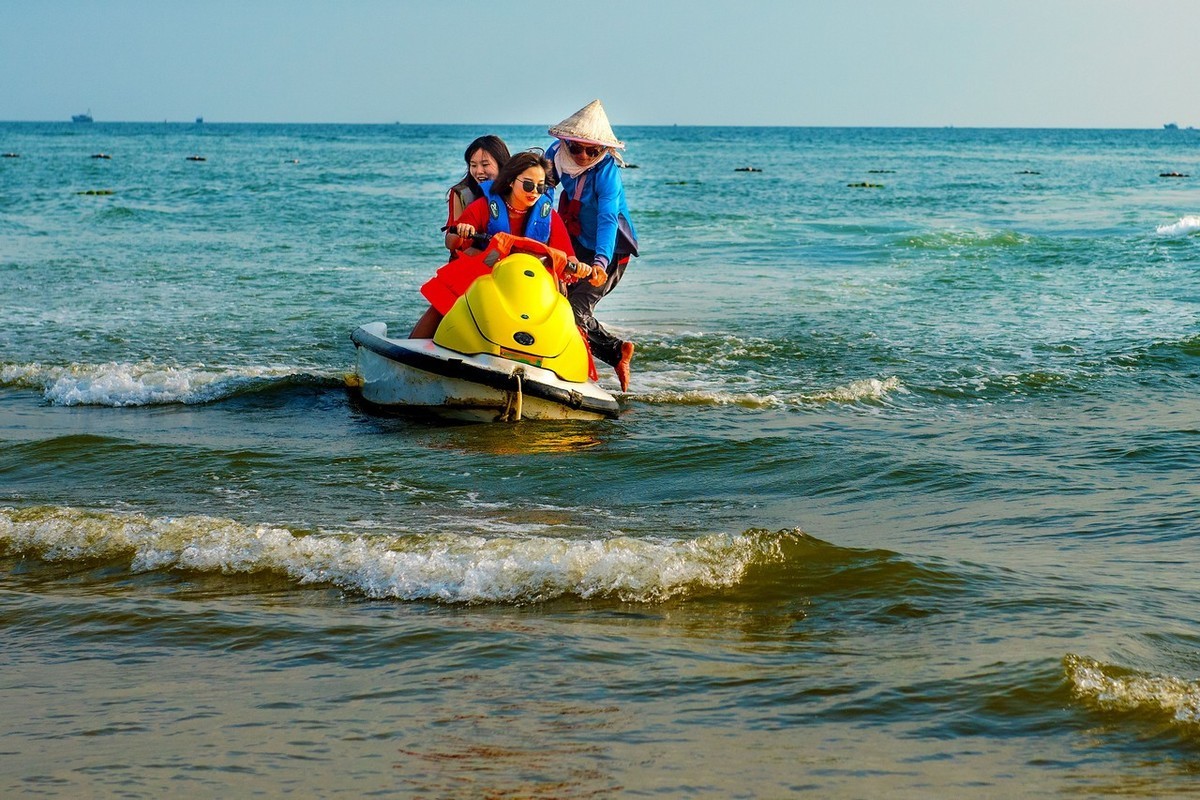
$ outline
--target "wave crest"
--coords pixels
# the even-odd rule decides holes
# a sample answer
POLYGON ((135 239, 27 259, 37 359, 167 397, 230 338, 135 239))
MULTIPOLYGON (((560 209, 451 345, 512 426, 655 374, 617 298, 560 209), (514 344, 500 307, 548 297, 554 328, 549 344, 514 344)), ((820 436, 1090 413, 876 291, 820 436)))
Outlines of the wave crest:
POLYGON ((1072 653, 1064 658, 1064 666, 1075 696, 1104 710, 1129 712, 1148 711, 1169 714, 1175 722, 1200 726, 1200 681, 1189 681, 1171 676, 1146 675, 1108 665, 1072 653))
POLYGON ((713 534, 694 539, 638 539, 627 537, 579 540, 540 536, 485 537, 449 533, 363 536, 342 533, 302 534, 271 525, 246 525, 233 520, 201 516, 151 518, 141 515, 84 510, 67 507, 42 507, 26 509, 0 509, 0 554, 29 554, 48 561, 87 561, 129 559, 131 571, 176 570, 228 574, 272 573, 285 575, 303 585, 326 584, 369 597, 460 603, 537 603, 565 596, 652 603, 690 594, 729 588, 739 583, 750 566, 785 559, 781 535, 756 530, 742 534, 713 534))
POLYGON ((952 230, 935 230, 905 237, 899 241, 899 245, 907 249, 918 250, 1001 249, 1023 247, 1035 242, 1035 237, 1012 230, 987 231, 950 229, 952 230))
POLYGON ((903 390, 903 386, 897 375, 882 380, 873 378, 853 381, 845 386, 840 386, 830 390, 806 395, 805 399, 810 402, 825 403, 856 403, 866 401, 881 401, 891 394, 903 390))
POLYGON ((716 389, 691 388, 682 390, 654 389, 638 397, 641 401, 666 405, 703 406, 736 406, 753 409, 838 404, 880 403, 893 394, 907 391, 898 376, 892 376, 884 379, 871 378, 858 380, 829 389, 803 393, 781 386, 771 389, 765 386, 762 394, 754 391, 735 392, 720 388, 716 389))
POLYGON ((1168 236, 1186 236, 1194 233, 1200 230, 1200 215, 1188 215, 1183 217, 1174 224, 1157 226, 1156 231, 1159 235, 1168 236))
POLYGON ((48 402, 65 406, 88 405, 120 407, 174 404, 204 404, 264 387, 301 380, 332 382, 334 378, 314 375, 296 368, 284 367, 209 367, 201 365, 187 367, 165 366, 145 361, 136 363, 112 362, 94 365, 45 366, 37 363, 0 365, 0 385, 42 390, 48 402))

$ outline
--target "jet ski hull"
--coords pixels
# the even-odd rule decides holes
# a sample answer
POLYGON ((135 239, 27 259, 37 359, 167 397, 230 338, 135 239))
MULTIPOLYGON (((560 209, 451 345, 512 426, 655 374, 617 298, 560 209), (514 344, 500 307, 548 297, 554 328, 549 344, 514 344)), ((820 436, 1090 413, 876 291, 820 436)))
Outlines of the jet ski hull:
POLYGON ((356 381, 363 400, 370 405, 391 410, 431 413, 450 418, 478 421, 496 421, 526 419, 565 420, 589 420, 616 419, 620 408, 612 395, 594 383, 565 382, 551 370, 488 354, 468 355, 444 348, 427 339, 389 339, 386 324, 377 322, 360 326, 350 336, 356 347, 356 381))

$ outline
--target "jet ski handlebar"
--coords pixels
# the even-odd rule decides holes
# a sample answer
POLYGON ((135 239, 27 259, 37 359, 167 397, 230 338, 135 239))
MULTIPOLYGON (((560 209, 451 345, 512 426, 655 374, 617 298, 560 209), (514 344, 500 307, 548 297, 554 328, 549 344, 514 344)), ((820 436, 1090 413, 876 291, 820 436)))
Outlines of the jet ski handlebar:
MULTIPOLYGON (((596 286, 603 284, 607 278, 606 271, 599 267, 584 264, 573 258, 568 258, 564 271, 568 275, 578 280, 587 280, 596 286)), ((493 236, 485 232, 476 231, 471 237, 459 237, 470 240, 472 249, 485 250, 493 236)), ((455 232, 456 226, 450 225, 442 227, 443 232, 455 232)))
MULTIPOLYGON (((482 250, 486 247, 492 236, 485 232, 477 232, 469 237, 459 237, 465 239, 469 239, 473 248, 482 250)), ((442 226, 441 230, 444 232, 457 234, 455 225, 442 226)))

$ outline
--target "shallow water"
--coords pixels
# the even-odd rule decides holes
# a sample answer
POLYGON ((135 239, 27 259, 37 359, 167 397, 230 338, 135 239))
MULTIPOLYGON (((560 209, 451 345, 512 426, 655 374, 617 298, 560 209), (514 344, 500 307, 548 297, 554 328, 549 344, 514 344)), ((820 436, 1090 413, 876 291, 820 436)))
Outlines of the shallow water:
MULTIPOLYGON (((644 250, 600 316, 639 344, 621 420, 595 424, 452 425, 368 414, 345 390, 354 325, 378 318, 403 328, 421 309, 415 289, 440 262, 441 198, 475 129, 413 126, 66 125, 1 123, 0 213, 0 633, 8 659, 1 674, 0 791, 19 796, 268 794, 443 797, 778 796, 860 797, 1200 796, 1200 634, 1192 560, 1197 518, 1200 226, 1193 179, 1159 178, 1160 172, 1200 173, 1194 132, 631 128, 625 181, 644 250)), ((499 128, 513 148, 544 144, 536 128, 499 128)))

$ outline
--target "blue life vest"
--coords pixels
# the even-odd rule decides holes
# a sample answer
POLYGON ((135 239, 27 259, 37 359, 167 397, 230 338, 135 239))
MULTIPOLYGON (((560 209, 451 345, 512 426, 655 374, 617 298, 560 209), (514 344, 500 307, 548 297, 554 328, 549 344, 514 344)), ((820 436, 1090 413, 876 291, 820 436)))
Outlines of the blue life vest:
MULTIPOLYGON (((543 193, 527 212, 524 232, 517 234, 545 243, 549 241, 553 206, 552 196, 543 193)), ((480 184, 488 203, 488 218, 487 233, 492 234, 499 232, 513 233, 510 229, 508 210, 503 197, 492 192, 492 181, 485 181, 480 184)))

